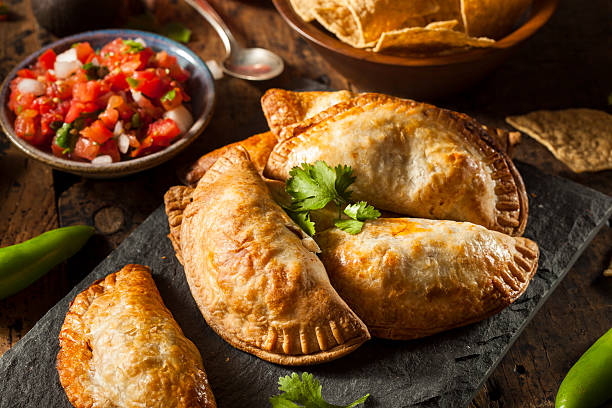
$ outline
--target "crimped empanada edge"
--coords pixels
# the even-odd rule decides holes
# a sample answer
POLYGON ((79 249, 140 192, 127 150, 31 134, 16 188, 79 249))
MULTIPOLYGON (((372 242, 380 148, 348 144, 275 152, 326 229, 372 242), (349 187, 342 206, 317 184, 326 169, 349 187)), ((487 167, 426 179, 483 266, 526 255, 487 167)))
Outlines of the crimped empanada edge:
POLYGON ((479 322, 492 316, 500 312, 513 303, 524 294, 537 270, 539 263, 539 247, 534 241, 521 237, 515 237, 515 248, 523 241, 529 246, 528 250, 535 252, 535 257, 529 262, 530 268, 526 273, 525 282, 522 282, 520 289, 512 292, 508 297, 503 298, 504 302, 484 312, 479 316, 461 321, 451 325, 424 329, 420 328, 403 328, 385 326, 367 325, 372 336, 375 337, 393 340, 411 340, 429 336, 456 328, 479 322))

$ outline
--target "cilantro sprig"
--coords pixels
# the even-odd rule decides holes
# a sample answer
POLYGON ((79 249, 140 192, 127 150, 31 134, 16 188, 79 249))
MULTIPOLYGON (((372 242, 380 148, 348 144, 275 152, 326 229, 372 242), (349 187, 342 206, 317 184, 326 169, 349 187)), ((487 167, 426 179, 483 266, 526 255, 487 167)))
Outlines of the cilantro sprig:
POLYGON ((381 216, 380 212, 363 200, 351 205, 351 192, 348 188, 356 179, 350 166, 340 165, 332 168, 323 161, 318 161, 313 164, 304 163, 300 166, 294 168, 289 172, 290 177, 286 184, 286 191, 291 197, 291 205, 285 208, 290 217, 306 232, 311 236, 315 234, 315 225, 310 219, 310 211, 320 210, 332 202, 338 207, 338 217, 334 222, 335 226, 351 234, 356 234, 360 232, 366 220, 372 220, 381 216), (349 219, 343 218, 343 214, 349 217, 349 219))
POLYGON ((347 405, 334 405, 325 401, 322 396, 322 387, 317 379, 311 374, 304 372, 301 379, 299 375, 294 372, 289 376, 279 377, 279 390, 284 393, 269 398, 272 408, 351 408, 363 403, 371 396, 368 394, 347 405))

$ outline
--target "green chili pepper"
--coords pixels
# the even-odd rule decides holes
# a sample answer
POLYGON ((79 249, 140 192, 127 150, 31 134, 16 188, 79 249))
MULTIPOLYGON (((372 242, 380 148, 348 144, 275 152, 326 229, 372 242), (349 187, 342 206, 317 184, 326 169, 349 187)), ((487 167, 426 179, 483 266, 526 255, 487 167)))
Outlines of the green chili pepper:
POLYGON ((570 369, 560 386, 556 397, 555 408, 592 408, 599 407, 612 398, 612 328, 591 346, 570 369))
POLYGON ((52 268, 77 253, 95 231, 93 227, 81 225, 53 229, 25 242, 11 246, 0 248, 0 299, 3 299, 24 289, 44 275, 52 268))

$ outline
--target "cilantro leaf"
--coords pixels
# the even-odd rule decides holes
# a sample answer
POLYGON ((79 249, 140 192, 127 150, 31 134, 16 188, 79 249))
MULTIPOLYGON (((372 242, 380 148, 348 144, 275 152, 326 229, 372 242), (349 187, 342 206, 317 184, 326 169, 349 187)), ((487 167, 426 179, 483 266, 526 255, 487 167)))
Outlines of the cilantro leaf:
POLYGON ((309 212, 299 212, 293 211, 289 209, 285 209, 287 213, 293 221, 301 227, 308 235, 313 236, 315 233, 315 223, 311 221, 309 212))
POLYGON ((191 30, 182 24, 178 22, 169 22, 161 28, 160 33, 164 35, 173 40, 184 43, 188 43, 191 37, 191 30))
POLYGON ((344 209, 344 213, 351 218, 355 220, 363 221, 368 220, 372 220, 376 219, 381 216, 381 213, 375 208, 364 201, 360 201, 354 204, 350 204, 344 209))
POLYGON ((173 89, 167 92, 161 99, 162 102, 172 102, 176 97, 176 88, 173 88, 173 89))
POLYGON ((364 221, 362 221, 351 219, 339 219, 334 221, 334 225, 338 228, 350 234, 355 235, 361 232, 362 228, 364 224, 364 221))
POLYGON ((352 167, 345 165, 339 165, 335 167, 336 178, 335 187, 338 194, 342 196, 346 201, 350 201, 351 191, 347 191, 348 187, 356 180, 356 177, 352 175, 352 167))
POLYGON ((130 87, 135 88, 139 85, 139 81, 131 77, 127 77, 126 80, 130 87))
POLYGON ((90 62, 83 65, 82 67, 85 71, 86 76, 88 80, 95 80, 104 78, 109 72, 108 68, 104 66, 97 66, 90 62))
POLYGON ((293 373, 289 376, 279 377, 279 389, 283 394, 272 397, 269 400, 273 408, 298 408, 302 407, 309 408, 352 408, 366 401, 370 394, 368 394, 348 405, 334 405, 325 401, 322 396, 322 387, 317 379, 311 374, 304 372, 301 379, 297 373, 293 373))
MULTIPOLYGON (((347 195, 346 190, 353 180, 351 178, 351 171, 337 170, 332 168, 322 161, 316 161, 314 165, 305 163, 298 167, 294 167, 290 172, 290 177, 286 185, 286 191, 292 198, 293 205, 295 209, 300 211, 315 210, 324 208, 330 201, 334 201, 338 205, 348 202, 346 198, 347 195), (337 184, 341 189, 343 194, 339 193, 336 188, 337 184)), ((337 169, 343 167, 338 165, 337 169)))

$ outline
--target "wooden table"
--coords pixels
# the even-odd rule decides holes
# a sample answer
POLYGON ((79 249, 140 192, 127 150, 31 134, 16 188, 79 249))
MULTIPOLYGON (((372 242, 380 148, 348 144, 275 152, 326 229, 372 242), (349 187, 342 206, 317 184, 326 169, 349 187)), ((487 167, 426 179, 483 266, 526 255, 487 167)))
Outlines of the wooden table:
MULTIPOLYGON (((264 90, 273 87, 290 87, 296 78, 309 78, 339 89, 353 89, 350 83, 338 74, 286 25, 268 1, 215 0, 215 5, 247 45, 267 47, 280 54, 287 63, 287 71, 278 79, 258 84, 227 78, 218 82, 218 101, 215 115, 209 127, 192 148, 169 163, 142 174, 117 180, 95 181, 57 172, 18 153, 3 135, 0 139, 0 247, 28 239, 54 227, 79 223, 95 225, 99 231, 80 253, 23 292, 0 302, 0 355, 24 336, 40 317, 61 298, 158 206, 167 187, 177 183, 176 170, 211 149, 264 130, 258 100, 264 90)), ((587 1, 562 1, 555 16, 535 37, 531 39, 501 68, 471 90, 437 104, 473 115, 489 126, 507 127, 502 119, 507 115, 545 108, 589 107, 607 110, 607 98, 612 89, 609 18, 612 8, 608 0, 587 1)), ((612 229, 607 226, 599 233, 562 283, 529 325, 473 401, 473 407, 553 407, 557 387, 569 367, 592 342, 612 325, 612 280, 601 275, 612 255, 612 229)), ((36 25, 27 0, 11 0, 5 3, 16 13, 11 21, 0 23, 0 74, 3 78, 17 62, 54 38, 36 25)), ((516 158, 534 165, 546 172, 566 177, 605 193, 612 194, 612 171, 579 175, 572 173, 539 144, 526 137, 516 151, 516 158)), ((213 30, 182 2, 158 0, 164 7, 166 18, 182 21, 195 32, 190 47, 205 60, 220 58, 223 49, 213 30)))

